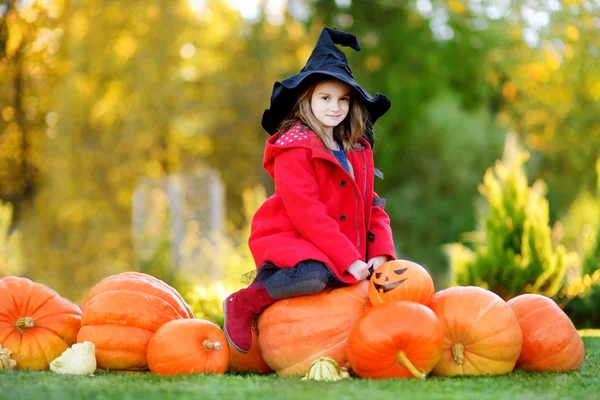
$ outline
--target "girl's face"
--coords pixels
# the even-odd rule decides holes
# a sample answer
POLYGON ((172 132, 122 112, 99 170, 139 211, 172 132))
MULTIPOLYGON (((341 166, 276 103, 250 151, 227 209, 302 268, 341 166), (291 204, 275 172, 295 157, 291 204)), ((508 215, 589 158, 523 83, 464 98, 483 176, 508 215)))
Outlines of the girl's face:
POLYGON ((333 134, 333 128, 337 126, 344 120, 348 113, 350 106, 350 95, 351 91, 349 87, 340 81, 336 80, 331 80, 318 84, 313 93, 311 99, 311 109, 313 114, 328 134, 333 134))

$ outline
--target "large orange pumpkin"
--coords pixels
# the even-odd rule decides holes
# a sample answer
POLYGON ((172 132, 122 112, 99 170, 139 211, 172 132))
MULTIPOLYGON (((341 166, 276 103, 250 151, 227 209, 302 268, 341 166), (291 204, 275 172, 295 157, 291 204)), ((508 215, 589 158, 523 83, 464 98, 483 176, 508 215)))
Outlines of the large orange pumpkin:
POLYGON ((370 278, 368 294, 370 300, 373 305, 381 304, 387 301, 397 301, 402 300, 411 301, 427 305, 429 304, 434 293, 434 287, 432 279, 428 272, 420 264, 405 260, 394 260, 383 264, 376 269, 370 278))
POLYGON ((553 300, 542 295, 530 294, 523 294, 508 301, 519 322, 523 335, 523 343, 521 353, 517 363, 517 367, 528 371, 566 371, 578 369, 583 361, 584 357, 584 344, 571 320, 558 306, 553 300))
POLYGON ((513 370, 521 350, 522 340, 522 335, 517 318, 506 302, 493 292, 477 287, 454 287, 443 290, 435 294, 431 302, 430 306, 444 326, 445 342, 445 348, 441 359, 432 372, 437 375, 447 376, 466 375, 495 375, 508 373, 513 370))
POLYGON ((259 346, 257 336, 254 329, 252 332, 252 343, 248 352, 244 354, 235 349, 232 345, 230 349, 229 371, 234 372, 246 372, 265 373, 274 372, 272 370, 262 357, 259 346))
POLYGON ((264 361, 280 376, 305 375, 313 361, 322 356, 332 357, 341 367, 349 367, 346 351, 346 344, 350 330, 355 321, 365 312, 368 282, 363 281, 357 284, 329 291, 323 291, 316 294, 279 300, 267 308, 259 317, 258 334, 259 345, 264 361))
POLYGON ((163 375, 202 373, 223 374, 227 370, 229 361, 229 347, 224 334, 220 328, 212 322, 200 319, 181 319, 170 321, 161 326, 152 337, 148 345, 147 358, 150 371, 163 375))
POLYGON ((146 358, 147 345, 156 330, 169 321, 182 318, 193 318, 193 312, 176 290, 160 280, 146 274, 134 272, 126 272, 105 278, 91 289, 82 307, 82 327, 77 337, 78 342, 90 341, 95 344, 97 364, 100 369, 140 371, 148 369, 146 358))
POLYGON ((17 368, 22 369, 41 370, 48 369, 50 363, 74 343, 81 325, 81 310, 69 301, 61 297, 53 290, 44 285, 32 282, 29 278, 11 277, 0 278, 0 345, 12 351, 12 357, 17 363, 17 368))
POLYGON ((405 301, 387 302, 371 309, 356 322, 350 332, 347 347, 347 354, 354 372, 364 378, 381 379, 414 377, 423 378, 434 368, 441 356, 444 343, 444 332, 442 324, 433 312, 425 306, 418 303, 405 301))

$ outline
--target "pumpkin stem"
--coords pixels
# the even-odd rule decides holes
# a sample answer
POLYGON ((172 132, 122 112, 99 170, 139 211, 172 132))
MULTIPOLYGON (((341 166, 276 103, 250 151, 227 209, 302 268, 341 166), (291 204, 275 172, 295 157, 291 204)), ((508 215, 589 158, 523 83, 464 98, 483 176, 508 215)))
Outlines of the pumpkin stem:
POLYGON ((463 344, 459 343, 455 344, 451 347, 453 357, 457 365, 461 365, 463 364, 464 356, 464 348, 463 344))
POLYGON ((404 352, 400 351, 397 356, 397 358, 398 362, 408 369, 416 378, 424 379, 426 378, 426 374, 417 369, 408 358, 404 352))
POLYGON ((33 318, 29 317, 22 317, 17 320, 17 321, 15 325, 18 330, 19 330, 21 334, 28 330, 29 329, 34 327, 35 326, 33 318))
POLYGON ((203 342, 203 346, 206 351, 217 350, 221 350, 222 347, 220 342, 213 342, 207 339, 206 338, 203 342))

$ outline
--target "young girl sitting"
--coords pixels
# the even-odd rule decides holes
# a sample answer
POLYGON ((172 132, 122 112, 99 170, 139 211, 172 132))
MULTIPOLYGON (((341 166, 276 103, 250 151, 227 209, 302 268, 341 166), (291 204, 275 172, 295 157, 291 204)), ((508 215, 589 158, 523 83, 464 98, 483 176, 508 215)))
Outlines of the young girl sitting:
POLYGON ((354 283, 366 279, 379 265, 396 258, 389 218, 383 208, 385 201, 373 192, 374 176, 372 149, 373 141, 372 126, 390 107, 390 100, 383 95, 371 96, 355 82, 344 54, 335 44, 349 46, 358 51, 360 47, 354 35, 325 27, 306 65, 300 73, 274 85, 270 108, 263 115, 262 125, 271 135, 266 144, 263 165, 275 181, 275 193, 265 201, 253 217, 249 245, 258 269, 256 277, 248 287, 232 294, 223 303, 225 316, 224 331, 231 345, 242 353, 248 352, 252 342, 251 329, 255 316, 278 299, 315 293, 325 289, 354 283))

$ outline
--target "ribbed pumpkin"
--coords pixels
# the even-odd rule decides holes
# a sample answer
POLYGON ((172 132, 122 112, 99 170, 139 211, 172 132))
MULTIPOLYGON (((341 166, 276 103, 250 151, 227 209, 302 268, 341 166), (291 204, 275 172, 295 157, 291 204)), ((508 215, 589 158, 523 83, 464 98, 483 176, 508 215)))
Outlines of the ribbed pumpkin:
POLYGON ((223 374, 227 370, 229 362, 229 347, 224 334, 220 328, 212 322, 200 319, 181 319, 170 321, 161 326, 152 337, 148 345, 147 358, 150 371, 163 375, 202 373, 223 374))
POLYGON ((176 290, 162 281, 147 274, 132 272, 126 272, 105 278, 91 289, 83 305, 82 326, 77 337, 77 342, 89 341, 95 343, 98 368, 114 370, 134 371, 147 370, 146 352, 148 343, 156 330, 169 321, 182 318, 193 318, 193 312, 176 290))
POLYGON ((69 301, 61 297, 53 290, 44 285, 32 282, 29 278, 11 277, 0 278, 0 345, 12 351, 12 358, 17 361, 17 369, 43 370, 48 369, 50 363, 74 343, 81 325, 81 310, 69 301))
POLYGON ((529 371, 566 371, 578 369, 584 360, 584 344, 571 320, 558 306, 554 301, 547 297, 535 294, 523 294, 508 301, 519 322, 523 335, 523 343, 521 353, 517 362, 517 367, 529 371))
POLYGON ((521 350, 522 340, 522 335, 517 318, 506 302, 494 293, 479 287, 453 287, 440 291, 434 295, 430 306, 444 326, 445 342, 445 349, 439 362, 433 370, 433 374, 445 376, 468 375, 495 375, 508 373, 513 370, 521 350))
POLYGON ((384 303, 371 309, 358 320, 351 329, 347 345, 347 354, 354 372, 364 378, 380 379, 399 378, 423 378, 434 368, 441 356, 444 344, 444 331, 441 323, 432 310, 419 303, 404 301, 384 303))
POLYGON ((388 301, 399 301, 403 300, 416 302, 428 306, 434 293, 434 285, 431 277, 427 271, 419 264, 406 260, 394 260, 383 264, 376 269, 370 278, 368 294, 370 300, 373 305, 378 305, 388 301))
POLYGON ((274 372, 263 359, 260 350, 258 342, 258 338, 255 331, 253 329, 252 336, 252 343, 248 352, 244 354, 238 351, 231 345, 230 350, 229 371, 234 372, 246 372, 265 373, 274 372))
POLYGON ((264 361, 280 376, 305 375, 313 361, 322 356, 332 357, 341 367, 348 367, 349 363, 346 354, 346 344, 350 330, 355 321, 365 312, 368 282, 364 281, 357 284, 311 295, 296 297, 280 300, 270 306, 259 316, 259 345, 264 361))

